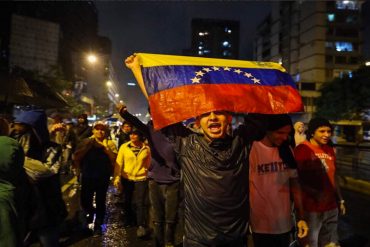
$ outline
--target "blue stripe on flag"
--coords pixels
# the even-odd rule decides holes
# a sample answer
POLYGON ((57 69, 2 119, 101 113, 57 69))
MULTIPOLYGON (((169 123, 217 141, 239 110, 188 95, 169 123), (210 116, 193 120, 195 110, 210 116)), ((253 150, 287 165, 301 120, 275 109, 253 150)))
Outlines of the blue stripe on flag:
POLYGON ((245 68, 225 67, 203 66, 157 66, 153 67, 143 67, 142 70, 143 78, 146 85, 146 89, 149 95, 151 95, 163 90, 174 88, 187 85, 198 84, 249 84, 254 85, 277 86, 288 85, 296 89, 296 85, 289 74, 273 69, 253 69, 245 68))

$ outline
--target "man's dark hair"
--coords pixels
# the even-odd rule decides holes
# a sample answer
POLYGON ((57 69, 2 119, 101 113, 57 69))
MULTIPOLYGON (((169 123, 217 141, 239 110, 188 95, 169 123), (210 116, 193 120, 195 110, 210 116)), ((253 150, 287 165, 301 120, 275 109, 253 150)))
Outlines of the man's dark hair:
POLYGON ((327 119, 319 117, 317 117, 312 119, 311 119, 309 123, 308 122, 307 137, 308 139, 312 137, 317 129, 320 127, 328 127, 332 130, 333 128, 329 121, 327 119))

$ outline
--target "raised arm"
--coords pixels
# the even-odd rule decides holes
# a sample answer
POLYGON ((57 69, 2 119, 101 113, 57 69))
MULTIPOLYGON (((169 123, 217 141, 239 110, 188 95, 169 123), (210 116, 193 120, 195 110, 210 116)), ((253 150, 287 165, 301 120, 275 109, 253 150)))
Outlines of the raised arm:
POLYGON ((140 131, 147 137, 150 135, 148 126, 143 123, 136 117, 131 114, 127 111, 127 107, 123 104, 120 103, 116 105, 116 107, 121 117, 131 124, 140 131))
POLYGON ((140 65, 139 57, 135 54, 133 54, 125 59, 125 64, 127 68, 131 69, 132 73, 133 73, 135 78, 139 85, 145 97, 148 99, 148 95, 145 88, 144 83, 144 82, 141 70, 140 65))

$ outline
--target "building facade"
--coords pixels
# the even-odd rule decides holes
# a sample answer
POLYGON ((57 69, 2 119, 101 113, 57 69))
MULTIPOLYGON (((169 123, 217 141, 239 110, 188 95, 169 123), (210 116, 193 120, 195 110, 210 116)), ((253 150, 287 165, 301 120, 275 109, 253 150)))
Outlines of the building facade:
POLYGON ((192 36, 191 45, 191 49, 185 52, 186 55, 207 57, 218 58, 237 59, 239 56, 239 21, 226 20, 210 19, 193 19, 191 23, 191 30, 192 36))
POLYGON ((364 1, 355 1, 347 0, 345 1, 291 1, 273 2, 272 11, 268 17, 259 25, 254 43, 254 60, 278 62, 286 68, 296 82, 302 96, 305 107, 304 120, 308 120, 315 111, 315 99, 320 96, 319 90, 322 84, 332 80, 336 77, 340 77, 346 74, 350 76, 352 72, 364 64, 363 55, 363 44, 361 18, 361 6, 364 1))
POLYGON ((9 49, 9 67, 19 67, 28 70, 38 71, 41 73, 47 73, 51 68, 56 66, 58 62, 59 37, 60 33, 58 24, 29 17, 13 14, 11 20, 11 29, 9 49))
POLYGON ((76 83, 74 95, 79 96, 78 100, 85 104, 87 113, 95 113, 97 107, 108 109, 109 99, 106 84, 110 77, 110 67, 111 43, 109 39, 98 35, 98 14, 94 2, 90 1, 52 2, 45 1, 31 2, 6 1, 0 3, 0 70, 4 73, 9 73, 15 65, 27 70, 33 70, 43 73, 47 71, 46 67, 53 65, 61 69, 66 80, 76 83), (87 64, 86 57, 90 54, 95 54, 98 62, 94 64, 87 64))

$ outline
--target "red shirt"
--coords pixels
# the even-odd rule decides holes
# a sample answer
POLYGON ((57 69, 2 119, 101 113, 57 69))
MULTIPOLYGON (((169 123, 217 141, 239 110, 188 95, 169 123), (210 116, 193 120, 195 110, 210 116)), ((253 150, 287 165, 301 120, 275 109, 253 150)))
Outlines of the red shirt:
POLYGON ((297 146, 294 151, 295 156, 298 166, 298 172, 300 183, 301 181, 303 206, 306 212, 323 212, 337 208, 336 197, 335 170, 336 170, 335 161, 335 156, 333 148, 327 145, 320 146, 316 146, 307 141, 305 141, 297 146))

